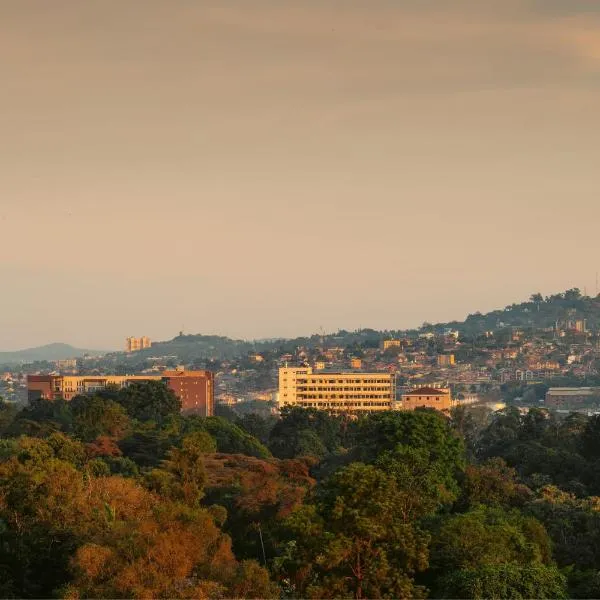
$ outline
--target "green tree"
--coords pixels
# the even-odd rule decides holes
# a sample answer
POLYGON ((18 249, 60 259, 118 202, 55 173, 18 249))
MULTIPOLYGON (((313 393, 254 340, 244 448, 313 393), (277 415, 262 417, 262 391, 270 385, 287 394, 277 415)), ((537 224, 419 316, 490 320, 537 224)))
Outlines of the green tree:
POLYGON ((553 542, 553 552, 555 559, 560 567, 576 565, 578 569, 587 570, 600 570, 600 547, 597 542, 600 537, 600 498, 578 498, 573 494, 561 490, 555 486, 547 486, 539 491, 538 496, 528 507, 528 512, 544 524, 553 542))
POLYGON ((519 435, 528 441, 534 440, 538 441, 547 436, 550 430, 556 430, 555 421, 555 417, 548 410, 539 408, 530 408, 520 422, 519 435))
POLYGON ((85 447, 81 442, 61 433, 52 433, 45 441, 52 449, 55 457, 60 460, 71 464, 81 469, 87 461, 87 456, 85 447))
POLYGON ((16 415, 13 421, 7 430, 7 434, 13 436, 25 435, 39 437, 45 437, 56 431, 63 431, 68 432, 71 428, 72 418, 69 403, 61 399, 57 399, 52 401, 41 399, 33 401, 16 415))
POLYGON ((204 463, 204 455, 215 451, 216 444, 209 434, 203 431, 197 431, 183 438, 181 448, 173 448, 167 452, 167 458, 163 461, 162 468, 152 470, 147 478, 148 485, 163 496, 186 503, 191 506, 197 506, 204 494, 203 489, 206 482, 206 473, 204 463))
POLYGON ((589 418, 585 415, 581 413, 570 413, 560 424, 558 445, 559 443, 562 448, 575 452, 581 452, 580 444, 581 445, 582 436, 588 424, 589 418))
POLYGON ((483 504, 494 506, 510 507, 523 506, 532 496, 531 490, 519 482, 516 470, 508 466, 503 459, 498 457, 487 461, 481 465, 468 465, 465 470, 465 475, 463 483, 463 502, 468 506, 483 504))
POLYGON ((75 435, 84 441, 90 442, 101 436, 105 436, 115 439, 121 439, 130 427, 130 420, 124 407, 116 402, 99 396, 77 396, 72 400, 70 405, 73 421, 72 425, 75 435))
POLYGON ((140 421, 152 421, 158 424, 164 423, 170 416, 179 414, 181 410, 181 400, 164 383, 156 381, 135 382, 119 391, 117 398, 117 402, 122 405, 131 417, 140 421))
POLYGON ((264 417, 256 413, 250 413, 244 415, 238 420, 237 424, 248 433, 260 441, 264 445, 268 444, 270 433, 277 421, 276 417, 272 416, 264 417))
POLYGON ((588 459, 594 459, 592 460, 600 459, 600 415, 593 415, 588 421, 581 437, 581 450, 584 457, 588 459))
POLYGON ((138 465, 142 467, 151 467, 158 466, 165 457, 167 452, 170 448, 179 444, 182 436, 178 429, 157 428, 155 423, 152 422, 136 423, 133 431, 126 437, 118 442, 118 446, 124 456, 132 460, 138 465))
POLYGON ((346 426, 344 417, 331 415, 326 411, 296 407, 285 407, 282 411, 280 420, 276 423, 271 432, 269 442, 269 447, 274 456, 281 458, 292 458, 311 455, 321 458, 325 453, 337 450, 342 444, 343 433, 346 426))
POLYGON ((501 565, 511 563, 523 565, 532 564, 551 564, 551 542, 542 524, 534 518, 524 516, 516 510, 508 511, 501 508, 480 505, 463 514, 452 515, 442 519, 440 527, 433 534, 431 550, 431 565, 433 570, 442 573, 456 569, 476 569, 484 565, 501 565))
POLYGON ((413 523, 405 521, 401 514, 398 491, 395 479, 374 466, 355 463, 335 473, 324 485, 314 506, 306 506, 294 513, 287 522, 293 542, 287 547, 288 555, 278 565, 281 575, 293 582, 295 594, 301 597, 322 598, 352 597, 357 598, 402 597, 421 597, 425 591, 414 583, 414 574, 426 568, 428 536, 413 523))
POLYGON ((196 416, 181 417, 180 431, 184 435, 199 431, 207 432, 216 442, 216 451, 223 453, 234 454, 243 454, 260 458, 266 458, 271 455, 268 449, 258 440, 236 424, 222 417, 212 417, 204 418, 196 416))
POLYGON ((215 439, 218 451, 221 452, 235 454, 245 454, 249 456, 254 456, 258 458, 268 458, 271 454, 268 449, 255 438, 236 425, 220 417, 209 417, 203 420, 203 426, 210 435, 215 439))
POLYGON ((432 597, 454 599, 471 598, 481 600, 488 599, 493 600, 538 598, 543 599, 565 599, 569 597, 566 585, 566 578, 556 567, 538 564, 525 566, 513 564, 503 564, 501 565, 486 565, 473 569, 462 569, 444 576, 439 583, 437 593, 432 597))
POLYGON ((451 422, 452 426, 463 439, 468 457, 473 460, 477 453, 479 438, 486 426, 489 415, 492 411, 484 406, 468 406, 460 405, 451 409, 451 422))
POLYGON ((506 451, 515 441, 519 439, 521 428, 521 416, 519 410, 515 407, 508 407, 504 409, 496 412, 493 419, 486 429, 483 431, 479 441, 478 454, 479 458, 490 458, 496 456, 503 456, 506 451))
POLYGON ((436 411, 427 410, 376 413, 358 420, 353 429, 352 440, 353 450, 352 455, 355 459, 368 463, 376 462, 385 452, 392 452, 402 448, 410 448, 412 452, 421 452, 422 459, 439 483, 443 483, 447 491, 454 494, 458 493, 457 477, 461 474, 466 464, 464 443, 452 428, 449 420, 436 411))
POLYGON ((0 396, 0 435, 4 435, 8 431, 16 416, 18 411, 14 405, 6 402, 0 396))
POLYGON ((394 478, 397 490, 396 507, 403 521, 408 523, 434 513, 443 506, 452 504, 457 498, 458 490, 454 480, 448 478, 448 474, 439 462, 432 459, 431 452, 426 447, 416 448, 412 446, 399 444, 394 450, 382 453, 374 464, 387 474, 394 478))

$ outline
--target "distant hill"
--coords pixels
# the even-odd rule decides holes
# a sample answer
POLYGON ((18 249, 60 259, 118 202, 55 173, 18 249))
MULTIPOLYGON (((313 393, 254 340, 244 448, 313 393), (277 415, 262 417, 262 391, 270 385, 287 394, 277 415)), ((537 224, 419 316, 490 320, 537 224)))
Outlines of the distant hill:
POLYGON ((247 353, 255 347, 252 342, 237 340, 222 336, 210 335, 180 335, 169 341, 153 342, 152 347, 135 353, 130 358, 137 360, 155 356, 177 356, 180 360, 187 361, 197 359, 224 358, 231 358, 247 353))
POLYGON ((562 327, 567 327, 566 323, 585 319, 589 330, 600 331, 600 297, 583 296, 578 288, 545 297, 534 293, 529 300, 483 314, 478 312, 468 315, 464 321, 431 324, 426 322, 420 327, 408 330, 384 330, 363 329, 352 331, 341 330, 330 334, 319 334, 291 339, 238 340, 216 335, 180 335, 168 341, 156 342, 148 349, 128 355, 115 353, 106 358, 139 367, 149 357, 172 357, 183 363, 209 359, 230 359, 242 356, 250 352, 294 352, 297 347, 313 348, 326 347, 354 347, 359 348, 378 347, 382 340, 406 336, 415 337, 420 333, 431 331, 441 333, 448 329, 455 329, 465 336, 479 335, 487 331, 500 331, 516 327, 524 329, 550 329, 557 323, 562 327))
POLYGON ((600 296, 592 297, 583 295, 575 288, 564 292, 544 297, 535 293, 526 301, 510 305, 484 314, 476 312, 467 316, 464 321, 431 324, 426 322, 420 327, 408 330, 384 330, 363 329, 352 331, 341 330, 330 334, 318 334, 290 339, 239 340, 217 335, 180 335, 168 341, 154 342, 151 348, 130 354, 119 352, 106 353, 97 351, 80 349, 64 344, 55 344, 14 352, 0 352, 0 365, 80 357, 85 354, 92 356, 106 355, 101 361, 100 368, 111 369, 119 363, 133 369, 144 368, 146 361, 152 357, 170 357, 172 361, 184 363, 214 359, 231 359, 243 356, 251 352, 294 352, 298 347, 315 348, 328 347, 377 348, 382 340, 406 336, 415 337, 420 333, 431 331, 441 333, 448 329, 458 330, 463 336, 475 336, 487 331, 499 331, 516 327, 524 329, 550 329, 557 323, 562 327, 570 328, 566 323, 585 319, 588 330, 600 332, 600 296))
POLYGON ((0 352, 0 364, 12 364, 29 363, 39 361, 51 361, 82 357, 83 355, 100 356, 105 352, 94 350, 80 349, 64 343, 52 343, 43 346, 11 352, 0 352))
POLYGON ((468 315, 465 320, 432 325, 424 324, 422 330, 440 331, 446 328, 453 328, 467 335, 474 335, 489 331, 495 331, 510 327, 516 327, 524 329, 546 329, 553 328, 557 323, 564 328, 566 323, 578 320, 585 320, 589 331, 600 331, 600 296, 593 297, 582 295, 579 289, 574 288, 564 292, 544 297, 540 294, 532 294, 528 301, 509 305, 504 308, 483 314, 479 312, 468 315))

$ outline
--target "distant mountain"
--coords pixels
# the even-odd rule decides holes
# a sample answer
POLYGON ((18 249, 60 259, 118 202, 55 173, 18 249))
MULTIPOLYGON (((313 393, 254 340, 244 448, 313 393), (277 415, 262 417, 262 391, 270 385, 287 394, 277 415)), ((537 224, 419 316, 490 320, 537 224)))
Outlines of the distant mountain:
POLYGON ((94 350, 80 349, 64 343, 52 343, 43 346, 11 352, 0 352, 0 364, 12 364, 29 363, 39 361, 51 361, 82 357, 83 355, 100 356, 105 352, 94 350))

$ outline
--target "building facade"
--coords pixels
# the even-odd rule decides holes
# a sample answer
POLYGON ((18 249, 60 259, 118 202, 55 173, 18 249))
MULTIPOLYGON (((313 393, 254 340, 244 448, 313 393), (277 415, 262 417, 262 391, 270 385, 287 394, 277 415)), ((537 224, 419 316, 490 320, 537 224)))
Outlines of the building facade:
POLYGON ((438 367, 445 367, 454 366, 455 364, 455 355, 453 354, 443 354, 437 356, 437 363, 438 367))
POLYGON ((206 417, 214 415, 214 374, 210 371, 176 371, 164 371, 161 376, 162 381, 179 397, 182 403, 182 414, 194 414, 206 417))
POLYGON ((126 342, 125 351, 130 353, 139 351, 148 348, 152 346, 151 340, 146 335, 141 337, 130 337, 126 338, 126 342))
POLYGON ((339 412, 366 412, 388 410, 393 408, 395 396, 395 375, 391 373, 321 372, 315 373, 311 367, 284 367, 279 369, 279 390, 278 403, 280 408, 286 406, 300 406, 306 408, 314 408, 339 412))
POLYGON ((54 361, 55 366, 59 370, 73 370, 77 368, 77 359, 63 359, 61 360, 54 361))
POLYGON ((211 371, 191 371, 177 370, 167 371, 157 376, 137 375, 118 376, 114 375, 90 376, 46 375, 29 375, 27 381, 29 402, 36 399, 54 400, 60 398, 69 401, 79 395, 92 394, 111 386, 121 389, 135 382, 158 381, 164 383, 181 401, 183 414, 197 414, 205 417, 214 415, 214 377, 211 371))
POLYGON ((584 387, 573 388, 563 387, 561 388, 549 388, 545 397, 545 404, 548 408, 563 409, 567 409, 581 407, 588 404, 600 403, 600 388, 584 387))
POLYGON ((396 347, 401 348, 402 346, 402 341, 397 339, 391 339, 387 340, 382 341, 382 347, 383 351, 387 350, 390 348, 396 347))
POLYGON ((445 388, 422 387, 407 392, 401 396, 401 408, 404 410, 414 410, 417 408, 432 408, 444 412, 449 412, 452 406, 452 401, 450 391, 445 388))

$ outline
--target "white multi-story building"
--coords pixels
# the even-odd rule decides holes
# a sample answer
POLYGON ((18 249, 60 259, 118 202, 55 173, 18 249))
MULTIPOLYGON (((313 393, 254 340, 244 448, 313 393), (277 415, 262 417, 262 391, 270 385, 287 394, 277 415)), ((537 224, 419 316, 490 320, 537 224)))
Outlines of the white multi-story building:
POLYGON ((322 371, 316 372, 310 367, 284 367, 279 369, 279 388, 278 401, 280 409, 287 405, 321 409, 340 412, 391 410, 394 406, 395 396, 395 373, 332 372, 322 371))

